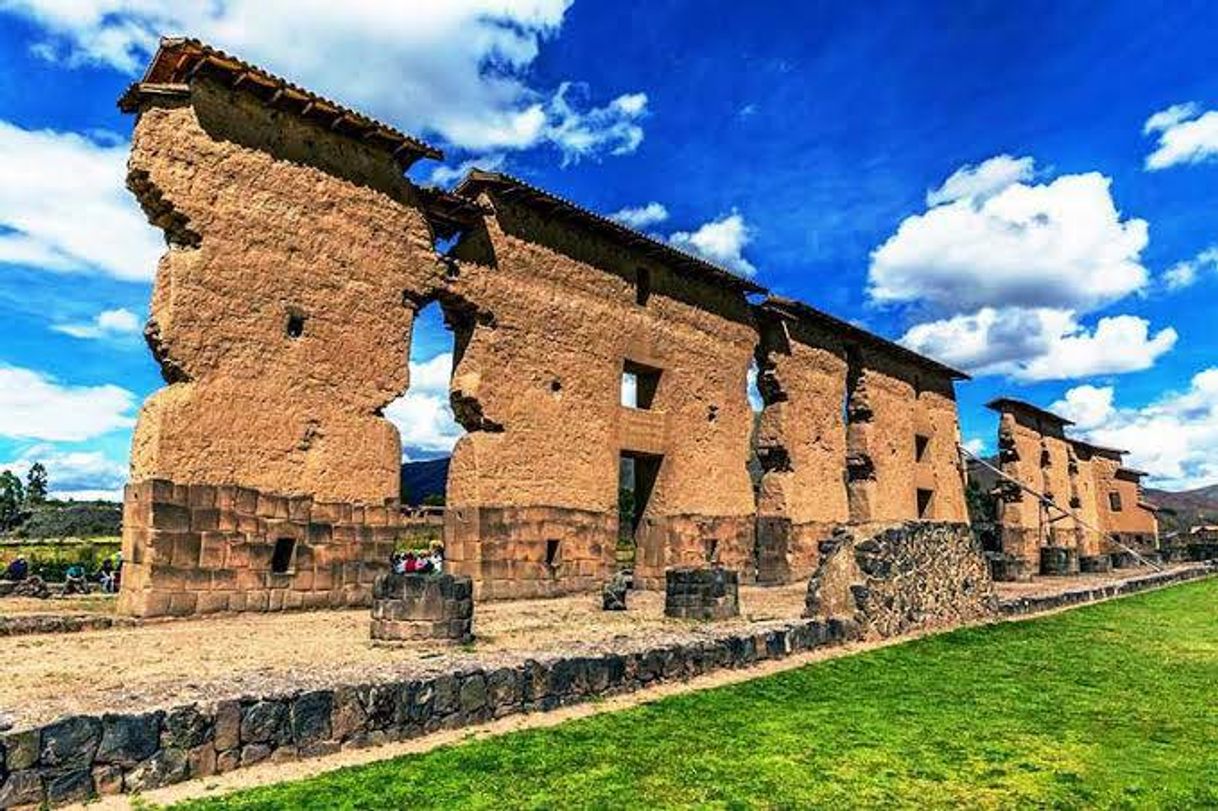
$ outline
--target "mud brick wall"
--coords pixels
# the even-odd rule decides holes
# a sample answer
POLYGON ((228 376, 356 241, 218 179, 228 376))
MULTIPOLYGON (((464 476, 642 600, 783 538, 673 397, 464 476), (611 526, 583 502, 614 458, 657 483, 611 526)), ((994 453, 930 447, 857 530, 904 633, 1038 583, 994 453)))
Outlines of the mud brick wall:
POLYGON ((127 485, 124 500, 123 543, 124 568, 118 610, 136 616, 181 616, 229 611, 270 611, 370 605, 374 578, 387 570, 398 534, 398 503, 355 505, 271 494, 234 486, 180 485, 161 479, 127 485), (282 571, 276 572, 276 546, 280 549, 282 571))
POLYGON ((1106 545, 1101 529, 1103 525, 1100 515, 1099 498, 1107 498, 1106 494, 1102 496, 1097 488, 1097 477, 1096 466, 1104 463, 1089 446, 1075 442, 1071 444, 1077 463, 1077 474, 1074 481, 1078 499, 1071 504, 1078 516, 1078 547, 1081 567, 1084 561, 1088 561, 1087 566, 1096 566, 1096 561, 1101 557, 1106 545))
POLYGON ((869 536, 857 536, 844 529, 822 546, 820 566, 809 582, 805 617, 848 617, 872 637, 886 638, 921 629, 950 627, 992 617, 997 607, 986 558, 967 524, 908 522, 869 536))
POLYGON ((662 458, 639 533, 636 575, 642 584, 660 585, 665 567, 703 556, 708 521, 723 563, 752 562, 754 502, 747 470, 752 414, 747 399, 747 373, 756 338, 745 294, 715 282, 682 275, 653 258, 540 210, 527 201, 490 190, 477 199, 487 215, 454 249, 457 265, 448 283, 448 309, 456 313, 458 354, 452 385, 455 413, 469 433, 458 441, 451 463, 447 499, 454 526, 449 556, 455 571, 473 576, 479 596, 530 596, 596 588, 610 572, 618 530, 619 465, 622 452, 662 458), (631 408, 621 405, 622 374, 627 361, 660 372, 651 408, 631 408), (543 568, 548 540, 560 540, 561 565, 543 568), (514 516, 540 514, 536 527, 515 527, 514 516), (641 304, 637 283, 645 274, 650 294, 641 304))
POLYGON ((405 574, 389 573, 376 577, 373 588, 371 635, 373 640, 401 641, 439 639, 462 643, 472 642, 473 601, 471 580, 467 577, 457 577, 447 574, 405 574))
POLYGON ((281 762, 418 737, 438 730, 458 728, 517 713, 545 711, 728 668, 746 668, 762 660, 778 659, 856 638, 859 630, 848 621, 803 621, 714 636, 698 642, 637 649, 597 656, 556 657, 493 668, 474 667, 420 679, 339 686, 284 695, 257 696, 134 714, 66 717, 46 726, 0 734, 0 809, 16 806, 62 805, 96 796, 136 792, 231 771, 266 761, 281 762))
MULTIPOLYGON (((1090 465, 1079 460, 1074 446, 1064 435, 1064 421, 1015 405, 1001 412, 999 431, 1000 466, 1003 472, 1036 492, 1048 495, 1062 509, 1077 510, 1085 491, 1078 481, 1087 475, 1090 465)), ((1023 561, 1031 572, 1039 571, 1040 546, 1049 545, 1077 550, 1085 540, 1081 527, 1073 517, 1065 516, 1058 510, 1044 511, 1035 496, 1006 483, 999 483, 1003 494, 998 508, 1004 552, 1023 561)))
POLYGON ((759 309, 760 339, 757 352, 758 388, 764 403, 757 430, 758 455, 764 471, 758 492, 757 511, 758 579, 765 583, 782 583, 805 578, 815 569, 819 544, 850 518, 846 484, 846 432, 844 414, 848 368, 846 349, 839 338, 814 325, 786 318, 763 307, 759 309))
MULTIPOLYGON (((1119 458, 1097 455, 1093 463, 1098 510, 1101 526, 1109 537, 1116 536, 1124 543, 1140 550, 1156 549, 1158 537, 1157 518, 1154 513, 1140 505, 1141 489, 1138 477, 1122 468, 1119 458), (1121 504, 1121 510, 1113 510, 1109 493, 1118 493, 1121 504)), ((1101 550, 1109 553, 1122 551, 1112 543, 1104 543, 1101 550)))
POLYGON ((422 297, 434 289, 442 277, 416 191, 387 150, 269 107, 253 95, 201 77, 191 81, 188 97, 156 97, 145 102, 134 128, 127 183, 153 223, 163 229, 170 247, 159 262, 146 334, 168 385, 147 400, 140 413, 132 446, 131 481, 163 479, 189 483, 246 486, 266 493, 309 494, 320 501, 379 502, 398 496, 400 456, 399 433, 380 411, 407 388, 409 345, 414 310, 403 292, 422 297))
POLYGON ((952 378, 913 365, 880 350, 862 346, 855 361, 849 393, 847 443, 850 466, 847 476, 851 521, 857 524, 881 524, 918 518, 931 521, 968 522, 964 496, 964 478, 958 448, 959 434, 952 378), (929 491, 933 496, 920 517, 917 490, 929 491), (920 436, 927 440, 919 461, 916 438, 920 436))
POLYGON ((757 354, 760 390, 764 404, 758 431, 758 452, 764 471, 758 498, 758 540, 759 578, 769 583, 809 575, 817 560, 816 548, 840 524, 879 525, 903 519, 967 522, 953 379, 949 371, 928 363, 915 363, 882 341, 796 304, 774 299, 757 309, 761 336, 757 354), (920 502, 919 491, 930 496, 920 502))

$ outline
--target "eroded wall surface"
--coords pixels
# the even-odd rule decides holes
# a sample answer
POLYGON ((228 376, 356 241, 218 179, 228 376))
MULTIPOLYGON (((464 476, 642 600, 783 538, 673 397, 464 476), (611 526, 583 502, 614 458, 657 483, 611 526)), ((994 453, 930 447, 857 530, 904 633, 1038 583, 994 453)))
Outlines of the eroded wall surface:
POLYGON ((849 335, 817 321, 763 306, 759 310, 761 338, 758 351, 759 387, 764 404, 758 427, 758 453, 764 472, 758 494, 758 577, 774 583, 807 576, 816 566, 819 544, 843 523, 863 527, 916 519, 968 523, 958 447, 959 433, 952 378, 938 371, 909 364, 874 346, 859 346, 849 335))
POLYGON ((169 384, 145 403, 136 428, 132 454, 132 481, 164 478, 194 483, 235 484, 283 494, 308 494, 323 500, 380 501, 398 496, 400 452, 397 430, 379 411, 407 388, 412 307, 403 305, 403 292, 429 293, 441 278, 427 225, 409 184, 390 155, 332 135, 320 126, 278 114, 241 93, 201 79, 193 84, 189 103, 151 107, 140 115, 133 137, 128 182, 155 224, 164 229, 171 245, 158 266, 148 332, 169 384))
POLYGON ((450 299, 479 313, 469 334, 458 334, 459 353, 452 384, 455 403, 469 403, 468 432, 454 450, 448 486, 449 556, 456 571, 474 576, 482 596, 530 596, 596 587, 609 573, 618 532, 619 465, 622 452, 663 459, 637 535, 636 580, 647 587, 661 585, 665 567, 705 563, 711 557, 747 576, 752 560, 754 503, 747 468, 752 414, 746 397, 747 372, 756 339, 744 294, 684 277, 602 239, 546 218, 528 206, 487 194, 481 202, 494 212, 456 248, 457 267, 449 283, 450 299), (630 408, 621 404, 622 373, 626 360, 660 372, 651 408, 630 408), (644 305, 637 303, 635 279, 640 266, 650 271, 652 293, 644 305))
MULTIPOLYGON (((407 388, 410 331, 415 310, 403 293, 426 297, 442 278, 427 225, 411 187, 389 154, 270 108, 250 96, 199 77, 185 96, 147 103, 135 127, 127 181, 153 223, 164 230, 170 246, 158 265, 147 335, 168 385, 150 397, 141 409, 131 451, 131 480, 137 489, 156 479, 176 486, 243 487, 260 499, 303 498, 396 511, 401 453, 398 432, 380 410, 407 388)), ((137 614, 178 613, 193 599, 183 596, 171 608, 168 596, 225 570, 225 592, 241 569, 237 591, 295 592, 304 582, 303 568, 292 584, 240 565, 217 564, 212 548, 257 546, 259 555, 282 538, 299 538, 303 548, 315 541, 283 515, 252 513, 223 527, 178 514, 178 503, 124 524, 124 611, 137 614), (227 533, 223 544, 198 533, 227 533)), ((356 565, 368 556, 356 544, 325 542, 326 552, 356 565)), ((305 589, 329 594, 328 584, 305 589)))
POLYGON ((1041 546, 1055 546, 1078 551, 1082 541, 1081 528, 1072 514, 1065 514, 1060 510, 1074 511, 1069 505, 1081 502, 1082 495, 1079 480, 1083 472, 1073 446, 1065 437, 1061 424, 1025 412, 1001 411, 999 430, 1000 465, 1003 472, 1032 491, 1028 492, 1002 482, 998 516, 1002 535, 1004 553, 1023 564, 1026 575, 1039 572, 1041 546), (1045 508, 1034 493, 1049 496, 1062 510, 1045 508))
POLYGON ((1076 460, 1077 474, 1074 481, 1077 496, 1070 504, 1079 519, 1076 521, 1079 553, 1080 558, 1093 558, 1105 552, 1105 541, 1102 529, 1099 500, 1101 496, 1097 488, 1097 476, 1096 467, 1104 461, 1096 457, 1090 449, 1082 445, 1072 444, 1072 449, 1076 460))
POLYGON ((959 450, 959 431, 952 380, 933 374, 864 346, 853 361, 847 410, 848 484, 851 522, 859 525, 888 523, 913 519, 953 522, 968 522, 959 450))
POLYGON ((758 577, 765 582, 786 582, 808 576, 815 567, 820 542, 829 537, 834 529, 850 520, 845 477, 846 439, 844 411, 847 371, 845 346, 823 331, 760 312, 761 340, 758 350, 758 387, 764 402, 757 429, 758 456, 764 471, 758 491, 758 577))

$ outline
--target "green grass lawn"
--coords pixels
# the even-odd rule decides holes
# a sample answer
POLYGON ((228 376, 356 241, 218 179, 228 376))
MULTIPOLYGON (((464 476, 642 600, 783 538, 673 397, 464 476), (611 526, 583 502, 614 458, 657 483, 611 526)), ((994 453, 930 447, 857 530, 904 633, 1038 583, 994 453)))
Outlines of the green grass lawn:
POLYGON ((182 806, 193 809, 617 808, 698 807, 723 808, 1192 808, 1218 805, 1218 580, 1207 580, 1026 622, 970 629, 825 662, 738 685, 675 697, 648 706, 474 742, 182 806))

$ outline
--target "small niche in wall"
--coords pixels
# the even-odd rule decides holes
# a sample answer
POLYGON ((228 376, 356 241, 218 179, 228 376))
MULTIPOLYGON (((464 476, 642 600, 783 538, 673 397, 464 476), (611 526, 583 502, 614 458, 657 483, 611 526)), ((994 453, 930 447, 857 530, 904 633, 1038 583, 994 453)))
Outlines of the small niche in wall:
POLYGON ((930 437, 922 435, 915 435, 915 461, 920 463, 927 460, 927 453, 930 443, 930 437))
POLYGON ((649 269, 641 267, 636 269, 636 281, 635 285, 636 303, 640 306, 645 306, 650 298, 652 285, 651 272, 649 269))
POLYGON ((717 562, 718 543, 718 539, 712 538, 704 540, 705 563, 713 564, 717 562))
POLYGON ((273 574, 290 574, 294 568, 296 540, 292 538, 278 538, 275 543, 271 563, 271 570, 273 574))
POLYGON ((1122 503, 1121 494, 1115 490, 1108 493, 1108 497, 1111 511, 1116 512, 1122 511, 1122 503))
POLYGON ((548 539, 546 542, 546 555, 545 562, 551 573, 555 572, 559 563, 560 541, 557 539, 548 539))
POLYGON ((931 511, 933 503, 934 490, 918 488, 916 492, 917 508, 917 515, 919 519, 923 520, 931 518, 931 511))
POLYGON ((294 311, 289 311, 285 328, 286 335, 292 339, 298 339, 304 334, 305 324, 305 317, 302 313, 294 311))

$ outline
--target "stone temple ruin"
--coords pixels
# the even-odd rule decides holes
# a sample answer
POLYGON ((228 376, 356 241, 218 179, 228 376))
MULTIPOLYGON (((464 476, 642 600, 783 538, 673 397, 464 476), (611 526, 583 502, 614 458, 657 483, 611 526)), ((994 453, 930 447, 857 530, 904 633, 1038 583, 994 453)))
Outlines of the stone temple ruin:
POLYGON ((437 301, 456 340, 450 392, 454 415, 467 432, 453 449, 443 532, 449 571, 470 577, 478 599, 546 596, 596 590, 613 573, 619 532, 634 535, 636 585, 662 588, 667 568, 716 564, 738 571, 742 582, 780 583, 807 577, 817 565, 819 543, 844 525, 861 534, 906 521, 967 523, 953 382, 966 376, 799 302, 770 296, 758 285, 506 175, 475 170, 451 192, 415 186, 403 174, 412 163, 442 155, 418 140, 193 40, 165 40, 143 78, 125 93, 119 106, 137 116, 127 183, 169 244, 158 268, 146 335, 167 384, 143 405, 133 441, 130 484, 125 495, 123 612, 145 616, 368 604, 401 529, 398 432, 382 411, 407 389, 410 333, 418 310, 437 301), (755 359, 764 406, 756 431, 763 474, 756 489, 747 468, 755 419, 747 397, 747 374, 755 359), (628 460, 638 504, 631 528, 619 527, 619 471, 628 460), (620 402, 624 374, 634 381, 634 406, 620 402))
POLYGON ((1145 473, 1123 466, 1125 451, 1099 446, 1066 436, 1065 430, 1072 422, 1029 403, 1001 397, 987 406, 1000 414, 998 441, 1000 470, 1009 478, 997 481, 998 511, 1003 559, 995 571, 996 579, 1023 580, 1037 574, 1066 574, 1107 571, 1114 565, 1131 565, 1133 556, 1126 548, 1151 556, 1158 547, 1157 508, 1143 499, 1140 482, 1145 473))

